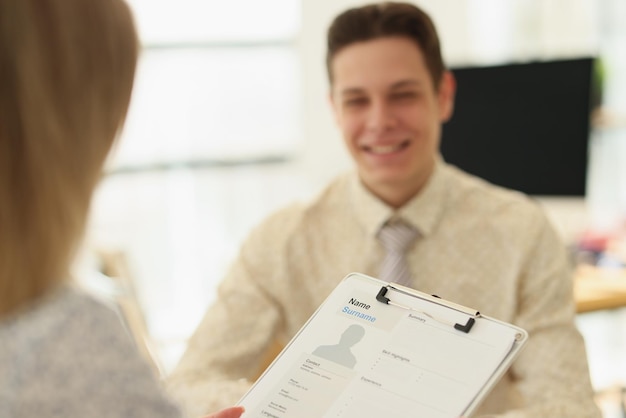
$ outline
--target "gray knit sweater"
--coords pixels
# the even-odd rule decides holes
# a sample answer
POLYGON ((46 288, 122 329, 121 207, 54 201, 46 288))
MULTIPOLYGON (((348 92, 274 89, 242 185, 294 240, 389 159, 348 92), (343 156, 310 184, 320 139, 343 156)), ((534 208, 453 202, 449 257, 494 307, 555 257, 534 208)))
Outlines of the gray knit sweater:
POLYGON ((180 411, 167 399, 149 367, 138 354, 131 339, 116 313, 91 297, 75 289, 64 287, 45 298, 30 308, 0 322, 0 418, 34 417, 39 418, 101 418, 134 417, 141 418, 180 417, 180 411))

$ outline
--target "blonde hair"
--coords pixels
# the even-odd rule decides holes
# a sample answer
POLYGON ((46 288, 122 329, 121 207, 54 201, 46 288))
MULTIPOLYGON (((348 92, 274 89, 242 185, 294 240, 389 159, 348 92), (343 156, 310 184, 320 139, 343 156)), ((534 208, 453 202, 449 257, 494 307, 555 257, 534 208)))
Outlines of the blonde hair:
POLYGON ((70 264, 83 234, 92 193, 100 177, 104 161, 124 121, 130 99, 138 51, 137 35, 129 8, 122 0, 1 0, 0 5, 0 318, 12 312, 46 293, 67 278, 70 264))

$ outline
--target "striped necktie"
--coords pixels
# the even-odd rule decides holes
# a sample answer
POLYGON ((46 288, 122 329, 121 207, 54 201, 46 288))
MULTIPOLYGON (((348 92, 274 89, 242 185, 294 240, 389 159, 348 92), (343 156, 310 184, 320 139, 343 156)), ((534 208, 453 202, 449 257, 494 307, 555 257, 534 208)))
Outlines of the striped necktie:
POLYGON ((406 252, 419 235, 418 231, 406 222, 399 220, 393 220, 385 223, 378 232, 377 237, 387 252, 386 256, 382 262, 379 277, 382 281, 393 282, 406 286, 410 286, 411 282, 411 274, 406 257, 406 252))

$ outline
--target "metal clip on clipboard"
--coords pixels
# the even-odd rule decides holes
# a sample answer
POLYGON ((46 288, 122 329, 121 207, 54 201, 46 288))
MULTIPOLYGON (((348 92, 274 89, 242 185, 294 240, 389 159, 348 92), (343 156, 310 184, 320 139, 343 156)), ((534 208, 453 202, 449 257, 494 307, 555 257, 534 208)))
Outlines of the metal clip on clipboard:
POLYGON ((480 312, 470 310, 461 306, 447 302, 445 304, 438 300, 438 296, 426 297, 428 295, 420 296, 403 291, 403 290, 389 284, 381 288, 376 297, 379 302, 419 313, 443 324, 452 326, 456 330, 461 331, 465 333, 469 333, 475 322, 475 318, 480 317, 480 312), (389 289, 405 294, 422 299, 426 301, 459 311, 470 316, 465 325, 451 322, 441 318, 436 317, 426 312, 396 303, 390 300, 386 295, 389 289))

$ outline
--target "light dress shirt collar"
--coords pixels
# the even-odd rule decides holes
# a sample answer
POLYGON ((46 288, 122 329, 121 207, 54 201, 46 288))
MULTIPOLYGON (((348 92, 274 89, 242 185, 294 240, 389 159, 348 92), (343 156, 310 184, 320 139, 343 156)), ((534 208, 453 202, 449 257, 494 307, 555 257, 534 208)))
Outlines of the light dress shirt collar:
POLYGON ((447 196, 445 184, 446 180, 446 169, 445 164, 441 158, 437 158, 434 170, 424 187, 418 194, 398 210, 391 207, 374 195, 360 180, 356 172, 350 180, 350 191, 354 208, 354 213, 357 220, 367 232, 368 236, 375 236, 382 225, 390 219, 401 218, 416 228, 420 233, 422 237, 428 236, 435 228, 443 212, 447 196))

